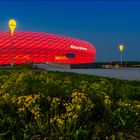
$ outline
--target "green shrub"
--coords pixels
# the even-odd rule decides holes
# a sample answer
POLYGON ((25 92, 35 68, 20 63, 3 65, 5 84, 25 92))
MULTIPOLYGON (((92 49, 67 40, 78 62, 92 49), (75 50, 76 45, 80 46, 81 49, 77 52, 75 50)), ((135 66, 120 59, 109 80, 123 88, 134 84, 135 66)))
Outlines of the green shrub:
POLYGON ((106 78, 100 77, 76 74, 69 73, 51 72, 33 72, 28 70, 21 72, 4 72, 4 71, 0 73, 0 139, 14 139, 18 140, 23 139, 34 139, 32 140, 52 139, 56 140, 61 139, 73 139, 71 140, 88 139, 129 139, 133 138, 138 139, 140 135, 140 82, 126 81, 106 78))

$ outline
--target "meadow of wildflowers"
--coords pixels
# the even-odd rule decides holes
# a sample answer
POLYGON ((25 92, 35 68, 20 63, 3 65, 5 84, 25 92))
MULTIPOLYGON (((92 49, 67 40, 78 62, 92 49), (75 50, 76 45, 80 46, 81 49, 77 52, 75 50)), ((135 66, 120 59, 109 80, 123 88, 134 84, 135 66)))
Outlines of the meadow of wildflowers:
POLYGON ((37 72, 26 70, 22 72, 6 72, 4 71, 0 73, 0 139, 5 140, 75 140, 94 140, 99 139, 101 140, 106 139, 111 140, 140 139, 140 82, 134 81, 126 81, 114 79, 70 73, 50 72, 45 71, 37 72))

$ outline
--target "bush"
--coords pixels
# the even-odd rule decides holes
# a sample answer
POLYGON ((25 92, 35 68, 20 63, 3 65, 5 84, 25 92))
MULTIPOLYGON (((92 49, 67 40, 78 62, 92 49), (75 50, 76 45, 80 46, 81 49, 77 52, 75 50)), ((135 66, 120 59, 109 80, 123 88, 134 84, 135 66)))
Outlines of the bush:
POLYGON ((51 72, 34 72, 30 71, 16 72, 5 72, 3 71, 0 75, 0 139, 31 139, 35 140, 36 139, 40 140, 45 139, 71 139, 75 140, 80 139, 129 139, 133 138, 140 139, 140 82, 133 82, 106 78, 100 77, 76 74, 69 73, 51 72))

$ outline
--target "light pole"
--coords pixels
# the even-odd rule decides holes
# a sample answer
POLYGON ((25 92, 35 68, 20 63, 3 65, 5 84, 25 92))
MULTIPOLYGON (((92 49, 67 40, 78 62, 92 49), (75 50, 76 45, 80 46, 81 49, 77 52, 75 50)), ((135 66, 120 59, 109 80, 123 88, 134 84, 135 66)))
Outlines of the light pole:
POLYGON ((11 31, 11 53, 10 57, 11 61, 11 66, 15 65, 14 64, 14 62, 12 54, 12 49, 14 45, 13 38, 14 31, 16 27, 16 21, 14 19, 10 19, 12 20, 9 20, 9 27, 11 31))
POLYGON ((119 47, 119 49, 121 53, 121 69, 122 67, 122 52, 124 48, 125 47, 121 44, 119 47))

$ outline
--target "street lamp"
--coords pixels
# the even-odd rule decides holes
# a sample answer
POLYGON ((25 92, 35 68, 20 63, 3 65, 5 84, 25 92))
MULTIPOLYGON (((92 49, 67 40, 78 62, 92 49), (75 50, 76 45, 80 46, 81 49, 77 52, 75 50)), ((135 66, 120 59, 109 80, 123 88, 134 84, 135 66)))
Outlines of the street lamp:
POLYGON ((9 27, 11 31, 11 43, 12 41, 11 50, 11 59, 10 57, 11 61, 11 66, 15 65, 14 64, 14 61, 12 55, 12 49, 14 44, 13 39, 14 31, 16 27, 16 21, 14 19, 10 19, 12 20, 9 20, 9 27))
POLYGON ((121 69, 122 67, 122 52, 124 48, 125 47, 121 44, 119 47, 119 49, 121 53, 121 69))

